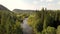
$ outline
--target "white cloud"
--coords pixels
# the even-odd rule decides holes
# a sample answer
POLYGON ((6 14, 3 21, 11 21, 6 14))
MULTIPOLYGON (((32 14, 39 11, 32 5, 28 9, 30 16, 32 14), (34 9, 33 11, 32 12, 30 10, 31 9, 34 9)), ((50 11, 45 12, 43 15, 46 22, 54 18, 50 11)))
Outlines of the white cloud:
POLYGON ((60 2, 56 3, 59 5, 60 5, 60 2))
POLYGON ((52 9, 53 8, 53 4, 47 4, 47 6, 45 6, 49 9, 52 9))
POLYGON ((16 0, 0 0, 0 4, 4 5, 5 6, 9 9, 12 10, 17 7, 18 3, 18 2, 21 3, 21 1, 17 0, 19 1, 16 0))
POLYGON ((46 2, 52 2, 54 0, 46 0, 46 2))
MULTIPOLYGON (((52 2, 53 0, 34 0, 32 4, 30 4, 21 0, 0 0, 0 4, 4 5, 4 6, 6 6, 8 9, 13 10, 13 9, 18 8, 18 9, 31 9, 31 10, 41 9, 42 7, 47 7, 47 8, 52 9, 56 8, 57 6, 53 4, 48 4, 47 6, 45 4, 44 5, 39 3, 45 3, 45 1, 47 2, 52 2), (44 1, 44 2, 43 1, 44 1), (56 7, 55 7, 56 6, 56 7)), ((60 2, 57 3, 60 5, 60 2)))
POLYGON ((26 3, 21 0, 0 0, 0 4, 4 5, 6 7, 11 10, 16 9, 14 8, 22 9, 26 10, 24 9, 33 10, 40 9, 40 6, 36 5, 37 3, 38 5, 38 1, 34 1, 33 3, 35 4, 32 4, 26 3))
POLYGON ((34 4, 32 4, 26 3, 20 0, 5 0, 7 1, 3 0, 0 0, 0 4, 4 5, 6 7, 11 10, 16 9, 14 8, 23 9, 32 9, 30 10, 34 9, 34 11, 36 7, 37 9, 36 5, 33 5, 38 3, 36 1, 34 1, 34 4))
POLYGON ((54 10, 60 9, 57 7, 59 6, 57 6, 54 4, 49 4, 45 7, 47 7, 47 9, 51 10, 49 9, 54 10))
POLYGON ((45 0, 38 0, 42 2, 45 0))
POLYGON ((34 2, 33 0, 33 4, 38 4, 39 2, 35 0, 34 2))

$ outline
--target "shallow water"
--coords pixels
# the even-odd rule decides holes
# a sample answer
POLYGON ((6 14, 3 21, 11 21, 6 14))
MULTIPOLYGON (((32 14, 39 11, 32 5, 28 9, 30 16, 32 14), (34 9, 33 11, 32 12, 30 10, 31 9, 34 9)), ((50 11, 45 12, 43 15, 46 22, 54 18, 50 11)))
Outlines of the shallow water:
POLYGON ((32 34, 32 29, 27 23, 27 19, 29 18, 25 18, 23 21, 23 23, 21 25, 23 29, 23 34, 32 34))

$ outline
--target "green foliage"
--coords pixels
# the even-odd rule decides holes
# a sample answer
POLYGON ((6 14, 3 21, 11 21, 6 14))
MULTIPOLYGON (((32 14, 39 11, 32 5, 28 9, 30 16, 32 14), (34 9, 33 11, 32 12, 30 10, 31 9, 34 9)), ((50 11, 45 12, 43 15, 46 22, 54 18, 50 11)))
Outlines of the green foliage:
POLYGON ((9 11, 4 10, 0 10, 0 34, 22 34, 22 31, 21 24, 25 18, 28 18, 28 25, 32 27, 33 29, 33 33, 36 34, 57 34, 55 33, 60 34, 60 26, 57 25, 60 25, 60 10, 54 10, 56 11, 52 10, 46 10, 42 9, 41 11, 37 11, 34 13, 16 13, 9 11), (57 30, 55 29, 57 28, 57 30), (57 27, 57 26, 58 26, 59 27, 57 27))
POLYGON ((22 29, 20 25, 20 21, 18 21, 16 14, 10 11, 2 10, 0 10, 0 34, 22 34, 22 29))
POLYGON ((60 34, 60 25, 58 26, 56 32, 57 30, 56 34, 60 34))
POLYGON ((31 14, 28 18, 28 23, 33 29, 36 34, 39 32, 41 32, 43 28, 43 24, 40 17, 39 18, 38 14, 34 13, 35 14, 31 14))
MULTIPOLYGON (((52 33, 52 34, 56 34, 56 33, 54 33, 55 31, 54 30, 55 30, 55 28, 57 28, 58 25, 60 25, 60 11, 56 10, 54 11, 54 10, 44 10, 43 8, 41 11, 36 11, 36 13, 30 14, 30 16, 28 17, 28 24, 33 28, 34 32, 37 34, 39 33, 40 34, 42 32, 43 29, 45 33, 46 31, 50 32, 50 34, 52 33), (48 26, 50 26, 49 28, 48 26), (51 32, 52 30, 53 32, 51 32), (48 31, 51 30, 51 31, 48 31), (50 29, 49 29, 50 28, 50 29), (49 29, 49 30, 48 29, 49 29), (40 33, 39 32, 40 32, 40 33)), ((49 34, 48 32, 47 34, 49 34)), ((46 34, 46 33, 45 34, 46 34)))
POLYGON ((42 32, 42 34, 56 34, 56 31, 54 27, 50 27, 48 26, 46 30, 45 28, 42 32))

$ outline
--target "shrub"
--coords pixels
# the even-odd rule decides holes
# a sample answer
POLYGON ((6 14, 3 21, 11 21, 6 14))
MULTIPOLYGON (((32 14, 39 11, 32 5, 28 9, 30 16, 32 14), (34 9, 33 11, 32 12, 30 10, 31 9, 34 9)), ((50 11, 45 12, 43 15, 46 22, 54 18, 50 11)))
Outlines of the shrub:
POLYGON ((50 27, 48 26, 46 30, 45 28, 42 32, 42 34, 56 34, 56 32, 54 27, 50 27))
POLYGON ((56 33, 59 34, 60 34, 60 24, 57 28, 57 29, 56 33))

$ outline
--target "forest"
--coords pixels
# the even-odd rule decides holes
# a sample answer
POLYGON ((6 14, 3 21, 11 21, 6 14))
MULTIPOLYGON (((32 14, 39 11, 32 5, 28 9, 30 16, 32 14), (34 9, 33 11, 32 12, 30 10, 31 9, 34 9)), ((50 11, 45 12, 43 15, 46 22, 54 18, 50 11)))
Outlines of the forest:
POLYGON ((24 18, 28 18, 27 22, 29 23, 27 23, 31 28, 32 26, 32 34, 60 34, 60 10, 44 10, 44 8, 40 10, 36 10, 35 12, 31 13, 17 13, 12 11, 6 10, 0 10, 0 34, 23 34, 23 30, 22 32, 23 28, 21 26, 22 21, 23 23, 24 18))

